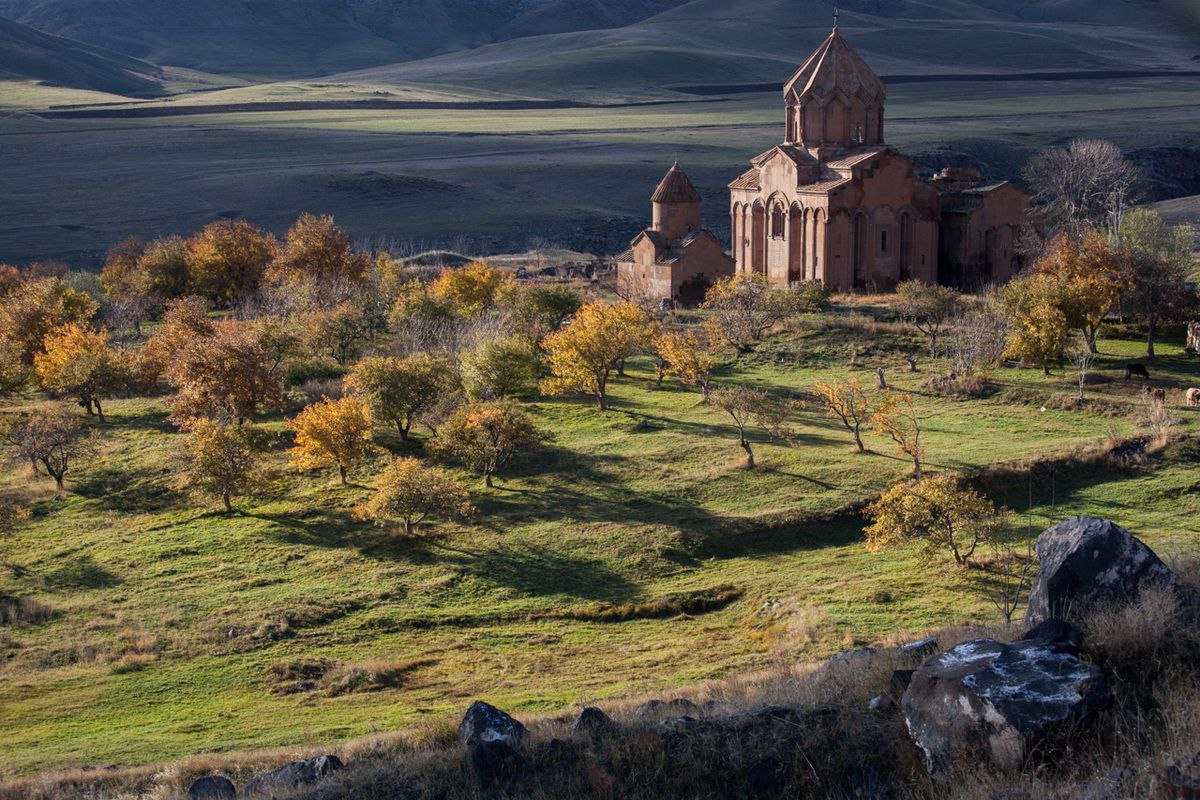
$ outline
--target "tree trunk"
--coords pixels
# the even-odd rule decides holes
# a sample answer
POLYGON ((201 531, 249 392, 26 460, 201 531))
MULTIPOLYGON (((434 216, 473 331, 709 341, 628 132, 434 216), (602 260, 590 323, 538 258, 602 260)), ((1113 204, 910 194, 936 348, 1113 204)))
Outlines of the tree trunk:
POLYGON ((406 518, 404 521, 404 528, 406 536, 411 536, 415 533, 417 524, 410 519, 406 518))
POLYGON ((399 436, 402 442, 407 442, 409 426, 400 419, 396 421, 399 436))
POLYGON ((858 453, 865 453, 866 449, 861 437, 859 424, 855 426, 852 430, 858 453))
POLYGON ((52 473, 52 477, 54 478, 56 485, 56 492, 57 496, 61 497, 65 496, 64 474, 60 473, 52 473))
POLYGON ((617 374, 622 377, 625 377, 625 359, 621 359, 617 364, 617 374))
POLYGON ((922 476, 922 471, 921 464, 919 456, 913 456, 913 463, 914 465, 913 474, 915 478, 920 479, 922 476))
POLYGON ((1152 316, 1148 322, 1147 351, 1147 359, 1152 360, 1156 359, 1155 348, 1155 344, 1157 329, 1157 319, 1152 316))
POLYGON ((339 474, 340 484, 344 486, 347 485, 347 470, 345 466, 339 464, 338 468, 339 474))
POLYGON ((222 496, 225 511, 228 515, 234 511, 231 504, 231 497, 229 491, 225 491, 222 496))
POLYGON ((885 391, 888 388, 883 367, 879 367, 876 371, 878 388, 885 391))
POLYGON ((1085 339, 1089 352, 1093 354, 1098 354, 1097 342, 1098 330, 1098 326, 1085 326, 1084 332, 1085 334, 1085 339))
POLYGON ((753 470, 755 467, 755 461, 753 452, 750 444, 743 435, 740 441, 740 445, 747 455, 747 468, 753 470))
POLYGON ((99 423, 103 425, 106 422, 101 404, 101 403, 98 399, 93 401, 96 411, 98 418, 99 423))
POLYGON ((492 473, 488 472, 484 476, 484 483, 485 487, 489 488, 493 488, 493 478, 492 473))

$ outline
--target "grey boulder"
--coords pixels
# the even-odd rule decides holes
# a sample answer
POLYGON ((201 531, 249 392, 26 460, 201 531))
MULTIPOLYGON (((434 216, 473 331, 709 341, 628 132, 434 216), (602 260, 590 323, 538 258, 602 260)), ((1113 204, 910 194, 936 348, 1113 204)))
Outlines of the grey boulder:
POLYGON ((188 800, 231 800, 237 796, 236 787, 229 779, 222 776, 206 776, 193 781, 188 790, 188 800))
POLYGON ((947 779, 963 755, 976 753, 1002 769, 1018 766, 1030 743, 1063 722, 1086 719, 1108 696, 1101 669, 1041 640, 1022 641, 1006 644, 986 638, 962 643, 926 661, 915 672, 902 700, 906 724, 912 739, 922 752, 926 767, 935 778, 947 779))
POLYGON ((600 709, 596 707, 584 707, 571 725, 571 732, 577 734, 598 734, 610 732, 615 729, 615 724, 611 718, 600 709))
POLYGON ((277 769, 263 775, 247 784, 244 789, 245 794, 262 794, 288 790, 301 786, 314 783, 343 768, 341 760, 336 755, 322 755, 310 759, 291 762, 277 769))
POLYGON ((503 742, 515 748, 522 744, 527 734, 527 730, 524 725, 503 711, 483 701, 475 701, 468 709, 458 728, 459 742, 470 747, 485 742, 503 742))
POLYGON ((1088 517, 1073 517, 1050 527, 1037 538, 1039 571, 1031 590, 1025 620, 1028 628, 1053 618, 1082 618, 1098 606, 1136 601, 1143 587, 1152 585, 1176 589, 1189 595, 1189 601, 1194 601, 1194 593, 1182 587, 1174 573, 1143 543, 1119 526, 1109 521, 1088 517))

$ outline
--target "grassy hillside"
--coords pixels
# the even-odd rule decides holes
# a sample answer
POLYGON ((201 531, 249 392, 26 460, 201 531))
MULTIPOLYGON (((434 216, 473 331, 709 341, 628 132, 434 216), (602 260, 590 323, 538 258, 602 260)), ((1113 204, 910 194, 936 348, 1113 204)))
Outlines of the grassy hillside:
POLYGON ((11 20, 0 18, 0 82, 8 80, 31 80, 53 86, 132 96, 158 95, 163 93, 161 70, 152 64, 99 48, 44 33, 11 20))
MULTIPOLYGON (((794 661, 959 620, 995 619, 981 575, 922 565, 913 550, 867 553, 853 508, 907 472, 885 441, 870 437, 871 454, 853 455, 847 435, 814 410, 799 414, 797 444, 781 447, 754 433, 761 469, 746 472, 731 427, 692 393, 670 383, 655 390, 648 364, 638 362, 614 387, 615 410, 603 415, 582 399, 537 399, 529 406, 554 442, 501 477, 494 491, 471 486, 478 514, 472 522, 437 525, 419 539, 396 538, 349 517, 378 461, 359 469, 350 488, 336 487, 328 474, 296 474, 286 467, 284 425, 275 418, 272 490, 227 518, 179 493, 173 476, 179 441, 160 398, 111 402, 102 455, 73 475, 64 501, 16 468, 0 477, 0 492, 32 502, 35 518, 1 543, 0 593, 34 596, 39 621, 1 629, 0 731, 8 774, 88 763, 143 763, 203 751, 345 738, 451 713, 481 694, 511 710, 530 712, 688 683, 785 659, 794 661), (319 657, 351 667, 383 659, 401 670, 396 685, 379 693, 290 692, 280 677, 319 657)), ((805 321, 719 373, 720 381, 800 391, 819 378, 853 373, 868 381, 882 364, 894 385, 916 394, 933 468, 978 471, 998 463, 1042 458, 1136 432, 1140 387, 1119 379, 1120 366, 1139 352, 1138 340, 1108 338, 1092 389, 1093 410, 1063 410, 1055 397, 1070 391, 1070 377, 1004 369, 989 397, 973 400, 940 397, 922 390, 899 356, 922 345, 901 327, 843 311, 805 321)), ((1064 465, 1001 485, 996 499, 1023 511, 1033 502, 1033 524, 1070 512, 1118 518, 1162 552, 1195 551, 1194 444, 1184 444, 1131 471, 1096 471, 1064 465)), ((1196 384, 1196 362, 1175 345, 1151 369, 1161 385, 1196 384)), ((381 429, 377 443, 393 453, 411 451, 381 429)), ((1180 410, 1185 432, 1200 432, 1200 415, 1180 410)))
POLYGON ((41 30, 89 42, 163 64, 245 76, 276 77, 321 75, 362 66, 407 60, 528 35, 594 28, 618 27, 639 20, 680 2, 676 0, 361 0, 249 0, 194 2, 175 0, 0 0, 0 12, 41 30))

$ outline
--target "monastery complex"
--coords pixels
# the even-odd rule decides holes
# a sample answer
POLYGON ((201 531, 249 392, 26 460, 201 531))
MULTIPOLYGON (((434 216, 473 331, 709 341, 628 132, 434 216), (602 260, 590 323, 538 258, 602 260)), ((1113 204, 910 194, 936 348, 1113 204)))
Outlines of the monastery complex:
POLYGON ((727 255, 717 238, 700 225, 700 196, 678 164, 672 167, 654 192, 652 225, 633 239, 630 249, 618 257, 618 280, 623 290, 649 299, 694 304, 714 281, 735 272, 763 274, 776 286, 817 279, 834 291, 887 290, 909 278, 969 288, 1010 279, 1019 266, 1014 240, 1031 213, 1030 197, 1008 182, 988 183, 976 169, 947 169, 933 176, 923 176, 917 164, 885 143, 886 86, 836 28, 784 86, 786 132, 782 143, 751 160, 752 167, 729 185, 733 256, 727 255))

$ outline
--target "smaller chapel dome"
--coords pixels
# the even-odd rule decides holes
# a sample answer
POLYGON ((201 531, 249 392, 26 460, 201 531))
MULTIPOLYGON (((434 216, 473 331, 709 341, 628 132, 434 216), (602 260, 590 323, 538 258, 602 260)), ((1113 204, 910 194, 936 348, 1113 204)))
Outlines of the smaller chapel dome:
POLYGON ((676 162, 658 185, 651 199, 655 203, 701 203, 701 197, 690 180, 676 162))

